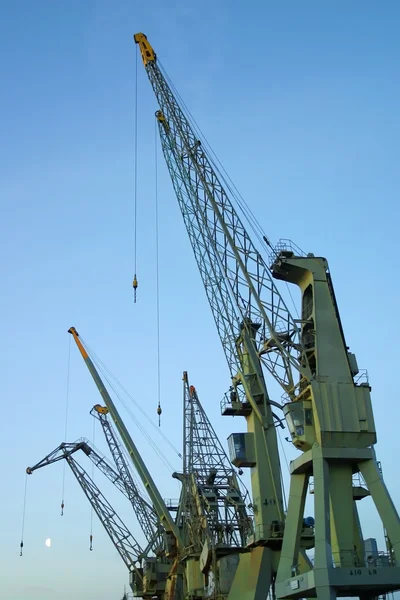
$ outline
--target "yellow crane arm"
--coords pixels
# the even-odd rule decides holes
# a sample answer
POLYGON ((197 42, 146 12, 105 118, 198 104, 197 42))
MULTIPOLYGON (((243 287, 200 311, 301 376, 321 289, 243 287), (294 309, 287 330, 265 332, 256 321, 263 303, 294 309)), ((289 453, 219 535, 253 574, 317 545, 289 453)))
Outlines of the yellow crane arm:
POLYGON ((71 327, 68 331, 73 337, 80 352, 113 420, 125 446, 151 500, 162 525, 166 532, 172 534, 176 541, 176 545, 180 547, 182 542, 179 530, 162 498, 158 489, 147 468, 122 419, 99 374, 83 344, 75 327, 71 327))
POLYGON ((146 35, 142 33, 138 33, 134 35, 134 40, 139 46, 144 66, 146 66, 148 62, 152 62, 156 61, 156 55, 151 45, 148 41, 146 35))

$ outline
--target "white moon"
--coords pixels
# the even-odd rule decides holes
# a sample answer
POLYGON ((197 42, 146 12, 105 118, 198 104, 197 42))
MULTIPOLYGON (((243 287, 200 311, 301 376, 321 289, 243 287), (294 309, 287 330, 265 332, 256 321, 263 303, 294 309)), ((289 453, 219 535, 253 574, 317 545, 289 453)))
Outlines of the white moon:
POLYGON ((50 538, 47 538, 45 541, 46 548, 47 546, 48 548, 51 547, 51 543, 52 543, 50 538))

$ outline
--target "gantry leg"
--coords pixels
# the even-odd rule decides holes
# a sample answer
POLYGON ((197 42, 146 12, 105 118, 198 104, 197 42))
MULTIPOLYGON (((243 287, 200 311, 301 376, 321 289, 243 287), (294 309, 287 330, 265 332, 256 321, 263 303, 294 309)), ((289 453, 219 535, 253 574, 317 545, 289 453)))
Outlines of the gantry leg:
POLYGON ((365 553, 364 544, 361 525, 358 512, 357 504, 355 500, 353 500, 353 514, 354 516, 353 521, 353 525, 354 545, 356 550, 357 560, 357 566, 365 566, 365 553))
POLYGON ((330 486, 329 484, 330 498, 331 532, 332 555, 336 567, 355 567, 354 536, 354 516, 353 503, 352 468, 350 464, 339 464, 341 465, 330 464, 329 468, 330 486))
POLYGON ((228 600, 266 600, 272 583, 272 567, 273 553, 269 548, 261 547, 256 547, 251 552, 240 554, 238 566, 228 596, 228 600))
POLYGON ((330 521, 329 484, 329 466, 326 460, 321 457, 317 457, 313 459, 314 482, 314 501, 315 523, 315 552, 314 569, 327 569, 333 566, 332 559, 330 521))
POLYGON ((317 454, 317 448, 313 458, 314 486, 315 536, 315 550, 314 567, 316 591, 318 600, 335 600, 336 596, 336 592, 329 584, 329 575, 328 570, 333 567, 332 558, 330 522, 329 473, 329 465, 327 461, 317 454))
POLYGON ((333 587, 332 587, 328 585, 324 586, 316 586, 317 594, 317 599, 320 600, 336 600, 336 592, 333 587))
POLYGON ((367 460, 359 463, 358 467, 366 483, 383 524, 392 545, 396 559, 397 566, 400 566, 400 521, 399 516, 380 473, 377 464, 375 460, 367 460))
POLYGON ((299 474, 291 475, 289 499, 288 509, 285 522, 285 532, 277 576, 277 581, 282 581, 289 578, 294 575, 293 568, 297 569, 301 530, 302 531, 305 500, 309 476, 305 473, 299 474))

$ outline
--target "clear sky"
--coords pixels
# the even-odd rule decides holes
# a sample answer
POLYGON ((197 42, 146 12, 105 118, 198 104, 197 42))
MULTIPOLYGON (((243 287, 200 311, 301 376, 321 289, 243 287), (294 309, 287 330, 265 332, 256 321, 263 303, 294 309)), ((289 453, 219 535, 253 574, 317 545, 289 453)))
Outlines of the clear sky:
MULTIPOLYGON (((0 117, 1 282, 2 348, 1 365, 2 396, 1 455, 2 459, 0 563, 1 567, 0 595, 5 600, 66 599, 105 600, 121 598, 128 572, 98 524, 94 524, 94 551, 89 553, 90 511, 86 499, 68 471, 65 483, 65 515, 60 518, 63 468, 58 464, 36 472, 28 481, 24 557, 19 557, 25 469, 56 447, 64 438, 69 337, 66 329, 74 325, 152 418, 157 419, 157 370, 154 169, 154 113, 157 107, 140 62, 138 82, 138 230, 137 247, 138 303, 132 299, 133 249, 135 47, 131 35, 144 31, 205 135, 272 240, 291 238, 303 249, 328 257, 348 343, 370 376, 379 442, 376 449, 396 505, 400 499, 397 462, 399 409, 396 387, 399 283, 397 277, 399 167, 399 2, 359 0, 318 1, 218 0, 154 2, 69 0, 0 2, 0 117), (54 545, 47 549, 43 542, 50 536, 54 545)), ((222 439, 244 423, 220 418, 219 403, 229 384, 228 371, 167 172, 160 158, 159 187, 160 219, 160 334, 162 431, 181 447, 181 375, 186 369, 222 439)), ((71 347, 67 438, 92 437, 91 407, 99 398, 75 347, 71 347)), ((132 422, 127 421, 165 497, 176 497, 180 490, 132 422)), ((382 535, 369 501, 364 501, 363 515, 367 517, 366 537, 382 535)), ((120 498, 96 475, 103 490, 113 499, 136 534, 137 526, 120 498)), ((179 469, 179 459, 160 438, 159 445, 174 467, 179 469)))

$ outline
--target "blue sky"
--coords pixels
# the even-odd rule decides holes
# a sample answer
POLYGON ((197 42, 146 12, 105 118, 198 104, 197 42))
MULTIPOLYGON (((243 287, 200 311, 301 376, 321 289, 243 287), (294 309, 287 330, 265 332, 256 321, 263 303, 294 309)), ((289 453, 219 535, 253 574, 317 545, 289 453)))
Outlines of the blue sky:
MULTIPOLYGON (((92 600, 119 598, 128 579, 125 568, 97 522, 94 526, 94 551, 89 553, 90 510, 78 486, 67 472, 64 517, 59 516, 63 468, 58 464, 33 474, 28 483, 24 557, 18 556, 20 538, 25 468, 55 448, 63 439, 69 340, 67 330, 73 324, 152 418, 156 419, 157 393, 154 167, 154 113, 157 107, 141 64, 138 81, 138 303, 132 302, 133 238, 135 47, 131 36, 140 30, 147 34, 167 71, 212 146, 272 240, 291 238, 303 249, 328 257, 348 343, 370 376, 379 442, 376 449, 396 505, 400 498, 395 452, 400 413, 394 385, 397 370, 398 298, 397 264, 399 168, 399 3, 365 1, 343 2, 180 1, 144 3, 71 0, 67 2, 1 2, 0 37, 1 62, 0 195, 2 214, 0 226, 2 296, 2 418, 1 437, 3 480, 0 509, 3 516, 0 560, 4 568, 0 591, 6 600, 83 597, 92 600), (43 545, 49 535, 54 541, 50 550, 43 545)), ((244 423, 220 418, 219 403, 229 384, 228 372, 166 168, 160 158, 159 187, 160 236, 160 320, 162 431, 181 446, 181 374, 185 369, 223 440, 244 423)), ((92 418, 87 413, 99 397, 76 350, 71 346, 68 439, 92 436, 92 418)), ((127 421, 165 497, 176 497, 179 489, 132 422, 127 421)), ((367 500, 361 510, 367 520, 365 535, 381 538, 379 524, 367 500)), ((128 523, 133 517, 112 489, 102 486, 128 523)), ((160 437, 159 444, 176 469, 180 462, 160 437)))

